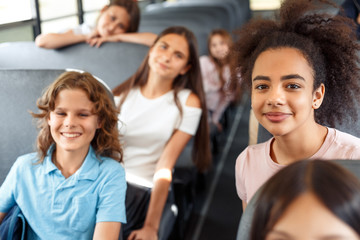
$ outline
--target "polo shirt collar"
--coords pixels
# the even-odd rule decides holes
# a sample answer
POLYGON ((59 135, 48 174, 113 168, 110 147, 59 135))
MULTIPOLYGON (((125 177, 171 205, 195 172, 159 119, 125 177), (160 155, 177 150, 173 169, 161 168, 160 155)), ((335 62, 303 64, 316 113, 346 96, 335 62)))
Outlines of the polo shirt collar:
MULTIPOLYGON (((90 144, 89 150, 82 165, 81 166, 73 175, 77 175, 77 179, 80 180, 84 179, 91 180, 95 180, 99 174, 100 170, 100 166, 101 160, 96 154, 92 146, 90 144)), ((52 161, 52 154, 55 149, 55 144, 51 145, 44 160, 45 174, 48 174, 57 170, 59 170, 58 169, 52 161)))
POLYGON ((45 174, 49 174, 49 173, 54 171, 58 169, 57 168, 54 163, 53 164, 51 157, 52 159, 52 154, 55 148, 55 144, 52 144, 49 148, 43 162, 44 164, 45 170, 45 174))

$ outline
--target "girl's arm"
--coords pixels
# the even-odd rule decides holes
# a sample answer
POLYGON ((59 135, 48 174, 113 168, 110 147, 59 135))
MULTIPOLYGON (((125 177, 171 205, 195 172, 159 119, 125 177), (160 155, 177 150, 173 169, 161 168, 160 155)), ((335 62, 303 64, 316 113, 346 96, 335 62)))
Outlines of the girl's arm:
MULTIPOLYGON (((177 159, 188 142, 191 138, 193 136, 179 130, 176 130, 170 139, 165 148, 157 164, 154 179, 154 186, 151 193, 149 206, 143 228, 132 232, 129 237, 130 240, 139 239, 157 239, 157 235, 164 206, 166 202, 171 181, 172 181, 172 170, 175 165, 177 159)), ((195 94, 191 94, 187 100, 186 105, 188 106, 200 108, 200 100, 195 94)))
POLYGON ((7 213, 0 212, 0 224, 1 224, 3 220, 7 214, 7 213))
POLYGON ((93 240, 118 240, 120 232, 121 224, 120 222, 98 222, 95 227, 94 236, 93 235, 93 240))
POLYGON ((141 33, 123 33, 106 37, 96 37, 88 39, 87 42, 90 46, 100 47, 102 43, 107 42, 127 42, 145 45, 150 46, 153 44, 157 36, 156 34, 148 32, 143 32, 141 33))
POLYGON ((83 42, 85 42, 87 38, 87 35, 80 34, 76 34, 71 30, 68 31, 64 33, 54 33, 42 34, 36 37, 35 42, 35 44, 39 47, 50 49, 54 49, 59 48, 78 43, 83 42))

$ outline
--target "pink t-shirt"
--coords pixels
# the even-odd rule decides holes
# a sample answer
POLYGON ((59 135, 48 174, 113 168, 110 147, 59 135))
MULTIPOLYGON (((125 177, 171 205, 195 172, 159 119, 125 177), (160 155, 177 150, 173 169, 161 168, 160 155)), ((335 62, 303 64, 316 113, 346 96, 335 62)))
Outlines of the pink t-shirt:
POLYGON ((204 90, 206 96, 206 100, 207 108, 213 112, 212 118, 212 122, 218 123, 224 112, 230 103, 234 98, 234 93, 229 91, 230 77, 230 70, 229 66, 225 66, 222 76, 224 78, 225 82, 224 88, 225 94, 221 91, 221 84, 218 72, 215 65, 212 61, 209 56, 200 56, 200 63, 203 82, 204 90))
MULTIPOLYGON (((236 185, 238 195, 244 202, 248 203, 257 190, 275 173, 287 165, 281 165, 273 161, 270 156, 270 148, 273 138, 272 138, 266 142, 260 144, 249 146, 240 154, 236 161, 235 171, 236 185)), ((356 159, 360 160, 360 139, 348 134, 332 128, 328 128, 328 133, 322 146, 310 159, 322 159, 326 160, 337 159, 356 159)))

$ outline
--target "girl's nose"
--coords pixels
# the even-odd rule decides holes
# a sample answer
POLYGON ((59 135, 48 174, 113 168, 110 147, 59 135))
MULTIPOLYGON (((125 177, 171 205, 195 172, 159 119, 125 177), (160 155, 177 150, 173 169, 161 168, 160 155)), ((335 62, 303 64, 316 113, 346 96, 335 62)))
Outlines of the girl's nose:
POLYGON ((116 28, 116 25, 118 24, 114 23, 110 23, 108 27, 108 31, 111 33, 113 33, 116 28))
POLYGON ((280 106, 284 104, 285 102, 285 95, 283 90, 279 87, 274 87, 269 89, 269 93, 267 101, 268 106, 269 105, 276 106, 280 106))
POLYGON ((163 53, 163 57, 162 55, 163 60, 168 61, 166 62, 170 61, 172 55, 168 49, 167 51, 164 51, 163 53))

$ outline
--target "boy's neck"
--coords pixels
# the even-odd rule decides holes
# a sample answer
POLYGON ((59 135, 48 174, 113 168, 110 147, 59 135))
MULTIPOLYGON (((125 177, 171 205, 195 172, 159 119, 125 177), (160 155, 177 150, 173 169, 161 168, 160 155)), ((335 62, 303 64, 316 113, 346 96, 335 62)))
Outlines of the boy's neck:
POLYGON ((52 157, 52 161, 56 166, 62 173, 65 178, 67 178, 74 174, 81 166, 83 163, 88 152, 88 149, 87 151, 83 150, 82 152, 77 151, 77 152, 72 151, 68 151, 61 149, 56 149, 52 157))

